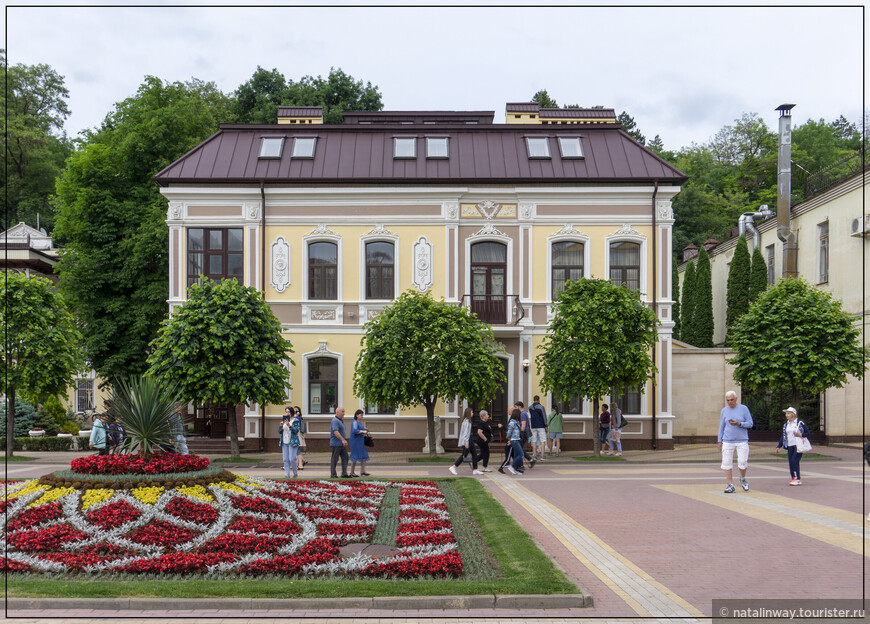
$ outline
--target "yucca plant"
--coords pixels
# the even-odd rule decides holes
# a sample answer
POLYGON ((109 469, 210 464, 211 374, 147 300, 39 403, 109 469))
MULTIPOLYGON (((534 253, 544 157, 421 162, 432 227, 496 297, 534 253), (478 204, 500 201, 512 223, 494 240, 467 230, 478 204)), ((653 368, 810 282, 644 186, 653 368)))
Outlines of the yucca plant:
POLYGON ((172 432, 169 418, 183 406, 176 387, 146 375, 117 380, 114 390, 112 401, 113 412, 118 421, 124 428, 124 439, 121 444, 120 452, 131 453, 137 452, 144 457, 149 457, 162 447, 172 446, 172 432))

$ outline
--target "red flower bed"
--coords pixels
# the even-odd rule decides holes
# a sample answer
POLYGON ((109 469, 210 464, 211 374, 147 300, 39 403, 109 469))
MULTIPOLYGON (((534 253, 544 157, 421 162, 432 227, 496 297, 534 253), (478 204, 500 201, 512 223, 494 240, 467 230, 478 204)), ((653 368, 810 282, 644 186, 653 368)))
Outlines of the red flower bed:
POLYGON ((360 575, 377 577, 382 576, 397 578, 413 578, 421 576, 457 576, 463 574, 463 567, 459 553, 454 550, 443 555, 434 555, 421 557, 409 560, 401 560, 380 562, 372 565, 360 571, 360 575))
POLYGON ((274 552, 287 543, 290 538, 281 538, 253 535, 225 533, 209 541, 199 550, 204 553, 213 552, 226 552, 243 554, 248 553, 269 553, 274 552))
POLYGON ((440 515, 434 512, 416 509, 404 509, 400 512, 399 519, 400 521, 407 518, 420 519, 439 519, 440 515))
POLYGON ((24 552, 58 551, 64 544, 85 539, 87 535, 64 523, 37 530, 24 530, 15 532, 8 535, 8 543, 15 548, 24 552))
POLYGON ((264 560, 258 560, 241 567, 239 571, 244 574, 277 574, 292 575, 300 572, 304 566, 312 564, 323 564, 337 558, 326 553, 316 553, 318 554, 300 555, 290 555, 280 556, 264 560))
POLYGON ((15 561, 11 561, 4 557, 0 566, 0 570, 17 571, 27 571, 31 568, 28 564, 20 562, 15 561))
POLYGON ((355 512, 349 512, 335 508, 329 509, 321 509, 305 507, 298 510, 310 519, 324 518, 332 520, 357 522, 365 520, 363 515, 355 512))
POLYGON ((324 534, 333 534, 353 536, 361 536, 366 538, 365 542, 370 538, 374 531, 374 526, 358 525, 350 525, 326 523, 319 524, 319 531, 324 534))
POLYGON ((300 532, 300 528, 295 524, 291 522, 282 520, 276 521, 262 521, 250 516, 240 516, 235 520, 228 530, 237 533, 249 533, 285 535, 289 536, 300 532))
POLYGON ((231 497, 234 506, 241 511, 268 514, 279 514, 283 515, 285 511, 281 506, 274 502, 259 498, 252 498, 240 496, 231 497))
POLYGON ((139 511, 125 500, 110 503, 96 510, 91 511, 86 514, 86 519, 90 522, 105 529, 115 528, 132 521, 136 519, 141 515, 139 511))
POLYGON ((11 531, 29 527, 53 520, 59 519, 62 515, 62 508, 60 502, 55 502, 35 507, 26 509, 8 522, 6 530, 11 531))
POLYGON ((452 526, 450 521, 442 520, 424 520, 426 521, 412 522, 400 525, 398 529, 398 534, 411 533, 423 533, 440 530, 445 528, 449 528, 452 526))
POLYGON ((424 545, 432 545, 450 543, 455 541, 452 534, 424 534, 422 535, 400 535, 396 540, 396 545, 400 547, 406 547, 424 545))
POLYGON ((174 552, 165 554, 153 559, 141 559, 117 568, 120 571, 134 573, 163 573, 176 574, 181 573, 204 572, 208 566, 237 560, 237 556, 229 553, 180 553, 174 552))
POLYGON ((103 475, 116 474, 162 474, 184 472, 194 472, 202 470, 208 467, 210 461, 206 458, 193 455, 183 455, 176 453, 159 453, 147 459, 137 454, 119 455, 88 456, 75 459, 70 463, 70 467, 75 472, 83 474, 99 474, 103 475))
POLYGON ((190 541, 199 535, 200 532, 188 529, 163 521, 154 521, 131 532, 127 537, 132 541, 145 545, 176 546, 190 541))
POLYGON ((171 500, 165 507, 165 511, 169 514, 184 520, 205 524, 209 524, 213 522, 217 519, 217 512, 212 506, 202 503, 196 503, 184 498, 176 497, 171 500))

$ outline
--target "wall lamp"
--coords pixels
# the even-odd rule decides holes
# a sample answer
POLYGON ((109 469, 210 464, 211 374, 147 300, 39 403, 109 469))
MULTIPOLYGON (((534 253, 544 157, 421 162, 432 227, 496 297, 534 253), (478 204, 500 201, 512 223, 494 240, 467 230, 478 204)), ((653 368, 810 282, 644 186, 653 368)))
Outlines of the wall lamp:
POLYGON ((522 360, 523 372, 527 374, 529 367, 530 363, 529 359, 524 359, 522 360))

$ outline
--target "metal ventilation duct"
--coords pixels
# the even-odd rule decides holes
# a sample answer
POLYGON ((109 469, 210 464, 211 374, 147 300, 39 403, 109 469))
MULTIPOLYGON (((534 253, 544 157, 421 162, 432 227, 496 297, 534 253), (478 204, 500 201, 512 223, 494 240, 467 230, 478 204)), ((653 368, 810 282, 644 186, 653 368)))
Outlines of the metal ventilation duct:
POLYGON ((782 274, 784 278, 797 276, 797 237, 791 229, 790 216, 791 181, 791 136, 792 128, 790 110, 796 105, 792 104, 783 104, 774 109, 780 111, 779 126, 777 213, 778 221, 777 236, 783 243, 783 269, 782 274))

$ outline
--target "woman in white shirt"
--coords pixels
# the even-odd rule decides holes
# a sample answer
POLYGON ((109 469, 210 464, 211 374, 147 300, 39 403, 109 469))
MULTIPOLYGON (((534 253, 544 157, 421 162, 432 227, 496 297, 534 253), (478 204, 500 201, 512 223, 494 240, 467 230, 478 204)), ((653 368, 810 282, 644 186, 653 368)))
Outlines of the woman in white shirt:
POLYGON ((478 457, 474 445, 471 440, 473 411, 470 407, 465 409, 461 425, 459 440, 459 445, 462 452, 455 462, 449 468, 450 472, 455 475, 458 474, 456 469, 462 464, 465 457, 471 454, 474 475, 483 475, 482 471, 478 470, 478 457))
POLYGON ((797 451, 797 438, 805 437, 809 437, 809 429, 803 421, 798 420, 796 408, 788 407, 784 412, 786 416, 787 420, 783 427, 783 432, 775 452, 778 453, 779 449, 783 447, 787 447, 789 466, 792 479, 788 485, 795 486, 803 485, 800 476, 800 460, 803 454, 797 451))

